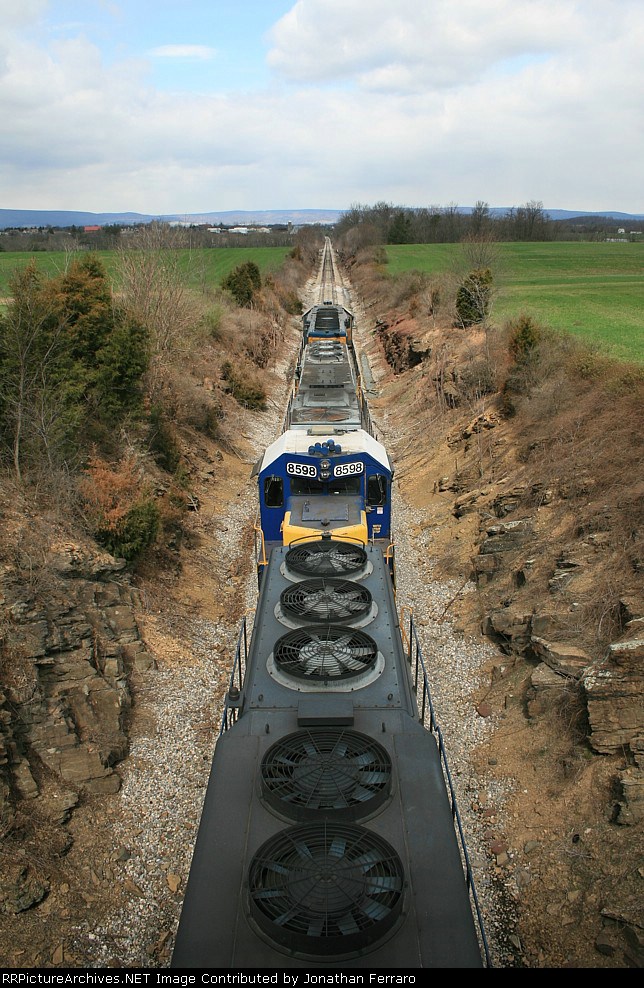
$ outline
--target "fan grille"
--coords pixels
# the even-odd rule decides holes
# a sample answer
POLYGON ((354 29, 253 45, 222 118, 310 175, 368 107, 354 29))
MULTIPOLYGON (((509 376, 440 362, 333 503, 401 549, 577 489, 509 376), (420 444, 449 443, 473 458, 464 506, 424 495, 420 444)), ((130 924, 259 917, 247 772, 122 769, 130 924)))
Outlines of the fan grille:
POLYGON ((346 409, 315 407, 307 407, 298 411, 303 420, 314 422, 343 422, 351 417, 351 411, 346 409))
POLYGON ((356 583, 336 578, 323 578, 312 580, 305 580, 284 590, 280 597, 281 606, 286 613, 301 620, 312 622, 339 622, 357 620, 370 613, 372 606, 372 596, 367 588, 356 583))
POLYGON ((375 666, 378 650, 375 641, 361 631, 350 628, 331 625, 323 628, 309 627, 290 632, 277 641, 274 648, 274 658, 277 668, 294 678, 310 681, 339 681, 356 677, 375 666))
POLYGON ((350 575, 365 567, 367 560, 367 554, 365 549, 347 542, 343 542, 335 540, 326 540, 307 543, 289 549, 286 555, 286 564, 292 571, 303 575, 316 576, 350 575))
POLYGON ((390 757, 382 746, 366 735, 342 728, 315 728, 288 735, 274 744, 265 754, 261 768, 263 792, 268 803, 280 812, 297 821, 319 818, 326 813, 333 813, 334 819, 355 820, 375 811, 390 796, 392 771, 390 757))
POLYGON ((249 870, 249 889, 252 914, 260 927, 270 938, 294 951, 317 955, 326 955, 351 952, 375 945, 395 923, 402 909, 404 878, 402 863, 396 851, 378 835, 361 827, 337 823, 322 822, 290 828, 280 832, 264 844, 254 857, 249 870))

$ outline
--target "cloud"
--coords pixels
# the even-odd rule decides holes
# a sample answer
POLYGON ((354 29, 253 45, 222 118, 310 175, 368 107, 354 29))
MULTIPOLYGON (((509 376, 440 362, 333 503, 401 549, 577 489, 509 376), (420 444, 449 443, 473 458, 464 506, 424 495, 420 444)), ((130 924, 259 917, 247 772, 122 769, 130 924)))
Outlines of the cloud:
POLYGON ((537 60, 600 46, 612 37, 628 37, 629 32, 641 30, 643 14, 640 0, 586 0, 582 3, 564 0, 428 0, 424 4, 414 0, 351 0, 301 0, 271 29, 268 63, 282 78, 299 83, 351 84, 354 88, 384 92, 417 93, 431 88, 458 89, 484 78, 514 60, 537 60))
POLYGON ((216 49, 208 46, 192 44, 170 44, 151 49, 148 53, 151 57, 162 58, 200 60, 209 60, 213 58, 217 55, 216 49))
POLYGON ((0 11, 1 25, 1 29, 4 31, 27 24, 31 23, 40 15, 45 12, 48 6, 49 0, 23 0, 19 3, 12 3, 11 0, 3 0, 0 11))
MULTIPOLYGON (((16 27, 0 33, 1 207, 190 212, 230 208, 344 208, 355 202, 389 201, 409 205, 486 202, 511 206, 537 198, 553 208, 644 210, 640 163, 644 156, 640 95, 644 88, 644 8, 633 0, 555 0, 427 0, 399 0, 395 8, 381 0, 301 0, 273 27, 269 57, 276 81, 265 89, 244 92, 200 90, 196 93, 160 91, 151 84, 150 58, 214 58, 216 50, 202 45, 174 45, 153 49, 148 58, 109 60, 85 34, 39 45, 16 27)), ((42 5, 30 0, 34 18, 42 5)))
POLYGON ((558 50, 580 25, 576 5, 555 0, 436 0, 420 4, 415 0, 399 0, 395 5, 385 0, 353 0, 349 5, 343 0, 300 0, 272 29, 269 63, 276 72, 293 81, 325 81, 330 83, 353 79, 360 88, 389 91, 420 92, 429 85, 442 88, 467 84, 501 61, 526 53, 535 54, 558 50))

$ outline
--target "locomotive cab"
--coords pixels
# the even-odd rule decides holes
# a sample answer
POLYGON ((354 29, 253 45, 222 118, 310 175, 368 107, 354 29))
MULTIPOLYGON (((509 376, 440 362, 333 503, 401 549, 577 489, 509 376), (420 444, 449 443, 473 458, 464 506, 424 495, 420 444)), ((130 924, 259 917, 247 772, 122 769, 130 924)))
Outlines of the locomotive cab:
POLYGON ((362 429, 319 442, 310 433, 291 430, 278 439, 266 452, 254 471, 258 475, 261 527, 266 545, 289 545, 294 541, 308 538, 318 539, 325 535, 364 543, 390 539, 392 466, 385 448, 362 429))

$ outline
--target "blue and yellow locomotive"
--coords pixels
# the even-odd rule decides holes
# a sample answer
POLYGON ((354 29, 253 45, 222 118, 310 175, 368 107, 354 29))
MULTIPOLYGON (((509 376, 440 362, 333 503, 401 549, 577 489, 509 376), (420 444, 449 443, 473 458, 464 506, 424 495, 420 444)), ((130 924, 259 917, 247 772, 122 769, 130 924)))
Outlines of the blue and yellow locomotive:
POLYGON ((354 322, 354 315, 347 309, 328 300, 312 307, 303 315, 304 342, 308 343, 316 339, 328 340, 333 339, 344 340, 351 346, 354 322))
POLYGON ((339 434, 335 432, 323 439, 310 432, 290 429, 266 450, 256 468, 259 485, 260 522, 267 552, 276 544, 290 545, 300 539, 318 539, 325 535, 338 539, 349 539, 363 545, 373 541, 389 544, 391 533, 391 487, 393 468, 385 447, 362 429, 339 434))
POLYGON ((319 338, 308 336, 304 340, 297 364, 294 389, 285 416, 285 432, 264 451, 253 472, 258 476, 259 502, 259 524, 264 545, 262 566, 274 545, 290 545, 297 540, 327 537, 352 540, 359 544, 377 543, 386 550, 391 541, 391 501, 393 466, 386 449, 374 434, 353 351, 342 337, 319 338))

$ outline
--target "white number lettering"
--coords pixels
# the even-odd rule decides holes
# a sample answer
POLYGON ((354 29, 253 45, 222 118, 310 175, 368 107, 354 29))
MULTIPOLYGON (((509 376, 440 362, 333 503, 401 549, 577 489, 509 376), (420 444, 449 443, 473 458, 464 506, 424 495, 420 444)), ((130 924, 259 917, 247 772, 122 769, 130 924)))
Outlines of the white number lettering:
POLYGON ((350 475, 354 475, 362 473, 364 469, 364 464, 360 461, 351 461, 351 462, 339 464, 334 467, 334 476, 338 477, 350 475))
POLYGON ((317 477, 317 469, 315 465, 297 462, 288 462, 286 466, 286 471, 288 475, 303 476, 314 478, 317 477))

